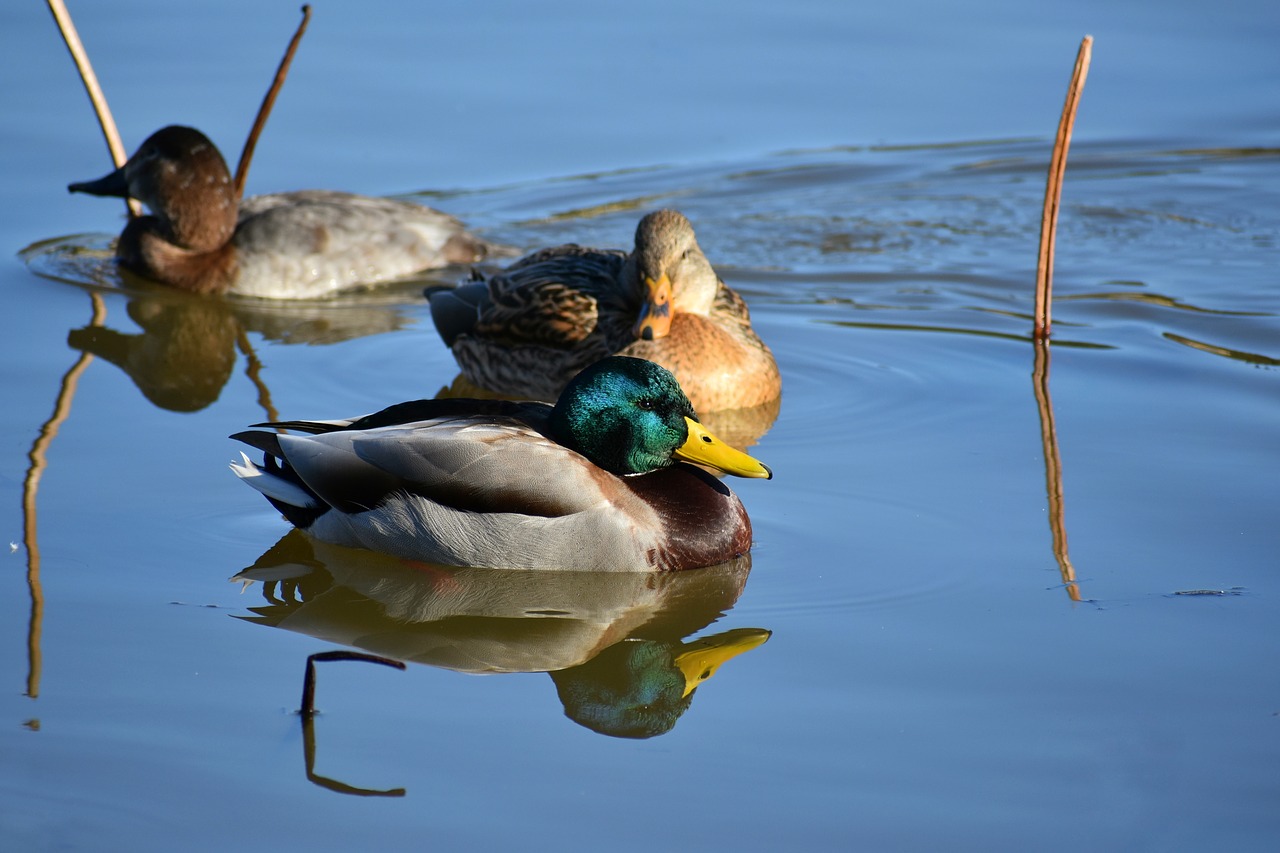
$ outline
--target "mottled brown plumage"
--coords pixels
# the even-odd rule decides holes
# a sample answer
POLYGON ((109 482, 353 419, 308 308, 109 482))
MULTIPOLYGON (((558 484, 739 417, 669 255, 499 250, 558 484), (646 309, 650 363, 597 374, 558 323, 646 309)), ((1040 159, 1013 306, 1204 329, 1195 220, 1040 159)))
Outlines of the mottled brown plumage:
POLYGON ((611 354, 648 358, 673 372, 698 412, 758 406, 778 398, 782 383, 773 355, 752 329, 745 301, 719 278, 698 245, 691 223, 679 212, 664 209, 645 216, 638 225, 633 252, 591 249, 571 244, 537 251, 492 277, 430 294, 432 316, 442 337, 455 354, 465 376, 480 387, 500 393, 554 400, 567 381, 585 366, 611 354), (666 285, 669 302, 657 307, 649 298, 657 285, 666 285), (658 325, 646 332, 642 320, 655 313, 663 315, 658 325))

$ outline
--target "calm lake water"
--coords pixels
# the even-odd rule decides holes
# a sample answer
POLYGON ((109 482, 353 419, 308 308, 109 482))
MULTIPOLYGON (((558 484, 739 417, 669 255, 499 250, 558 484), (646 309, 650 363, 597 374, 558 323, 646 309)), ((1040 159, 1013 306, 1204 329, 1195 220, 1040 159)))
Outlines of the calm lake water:
MULTIPOLYGON (((773 482, 735 481, 758 536, 749 560, 675 577, 590 577, 418 569, 374 556, 314 547, 228 472, 233 432, 266 417, 340 417, 439 392, 457 375, 419 296, 423 283, 455 281, 461 270, 333 303, 276 306, 125 289, 103 256, 122 221, 120 204, 64 192, 110 167, 89 107, 48 13, 36 3, 0 10, 5 203, 0 209, 2 375, 0 479, 9 556, 0 584, 0 846, 7 850, 462 849, 1274 850, 1280 842, 1280 291, 1280 16, 1270 3, 1176 2, 1146 9, 1091 0, 1052 12, 997 0, 959 6, 925 0, 875 8, 839 3, 466 3, 390 4, 373 16, 321 3, 253 164, 249 192, 318 187, 421 198, 520 250, 568 240, 625 247, 642 212, 668 205, 685 211, 720 273, 744 295, 785 376, 781 412, 752 451, 777 473, 773 482), (1035 380, 1029 316, 1045 167, 1075 50, 1086 32, 1097 38, 1063 199, 1048 379, 1035 380), (674 712, 620 738, 582 698, 603 695, 630 667, 656 672, 712 643, 748 639, 748 646, 674 712), (355 662, 320 664, 313 726, 296 715, 307 655, 351 647, 409 661, 406 672, 355 662)), ((138 1, 72 7, 129 149, 168 122, 199 125, 234 159, 297 15, 297 3, 170 4, 138 1)))

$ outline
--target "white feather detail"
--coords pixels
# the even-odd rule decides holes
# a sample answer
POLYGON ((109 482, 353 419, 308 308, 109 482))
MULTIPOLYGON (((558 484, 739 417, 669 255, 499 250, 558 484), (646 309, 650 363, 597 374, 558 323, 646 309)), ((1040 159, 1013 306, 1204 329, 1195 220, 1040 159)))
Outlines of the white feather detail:
POLYGON ((318 508, 321 504, 302 488, 260 468, 242 452, 241 455, 242 463, 230 462, 230 468, 236 476, 266 496, 296 507, 309 508, 318 508))

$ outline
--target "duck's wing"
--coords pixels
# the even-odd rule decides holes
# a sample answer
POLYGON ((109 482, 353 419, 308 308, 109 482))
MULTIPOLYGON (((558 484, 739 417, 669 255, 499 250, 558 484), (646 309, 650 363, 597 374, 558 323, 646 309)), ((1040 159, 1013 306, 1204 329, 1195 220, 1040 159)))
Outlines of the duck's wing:
POLYGON ((639 311, 640 296, 624 275, 627 257, 623 251, 588 249, 573 244, 538 251, 499 273, 464 284, 453 291, 433 291, 429 294, 433 321, 469 381, 492 392, 554 401, 566 383, 584 367, 619 350, 629 342, 631 328, 639 311))
POLYGON ((349 514, 375 508, 396 494, 411 494, 453 509, 479 513, 508 513, 553 517, 573 514, 602 504, 614 478, 575 452, 557 443, 522 418, 487 415, 456 415, 366 429, 338 428, 312 435, 293 435, 256 432, 234 436, 282 460, 301 484, 322 503, 349 514))
MULTIPOLYGON (((382 281, 450 263, 469 263, 485 258, 489 245, 466 233, 461 223, 450 215, 410 202, 320 190, 273 194, 245 199, 241 205, 235 241, 242 264, 270 264, 279 268, 273 272, 286 280, 335 279, 335 286, 382 281)), ((263 270, 263 278, 273 271, 263 270)))
POLYGON ((602 315, 629 301, 638 306, 637 298, 625 292, 621 276, 626 256, 623 251, 587 249, 573 244, 544 250, 527 257, 485 282, 487 299, 477 314, 472 334, 511 344, 537 344, 564 347, 578 346, 595 332, 602 315))
MULTIPOLYGON (((345 431, 321 437, 360 462, 349 461, 346 467, 331 468, 323 455, 297 463, 286 438, 281 447, 304 481, 329 502, 344 496, 348 475, 372 470, 385 488, 382 497, 394 490, 409 492, 450 508, 479 513, 508 513, 552 517, 569 515, 589 509, 602 502, 601 483, 604 475, 581 456, 515 421, 499 422, 460 418, 366 431, 345 431)), ((375 505, 366 489, 364 508, 375 505)))
POLYGON ((269 217, 285 215, 303 217, 299 220, 323 223, 341 219, 347 219, 367 229, 388 220, 396 220, 418 226, 436 227, 450 233, 463 230, 463 224, 453 216, 416 203, 394 199, 327 190, 301 190, 249 197, 241 201, 238 216, 238 226, 244 228, 260 217, 269 217))

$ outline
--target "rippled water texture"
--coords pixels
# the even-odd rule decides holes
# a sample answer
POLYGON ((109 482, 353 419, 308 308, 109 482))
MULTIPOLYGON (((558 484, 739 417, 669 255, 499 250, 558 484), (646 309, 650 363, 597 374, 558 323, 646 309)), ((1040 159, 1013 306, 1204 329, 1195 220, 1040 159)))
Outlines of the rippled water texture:
MULTIPOLYGON (((192 298, 119 277, 109 249, 122 220, 117 202, 64 195, 64 184, 104 173, 107 162, 68 60, 42 8, 0 11, 0 48, 9 61, 3 239, 3 489, 10 551, 0 603, 0 847, 17 850, 437 849, 1273 850, 1280 834, 1277 527, 1280 402, 1280 136, 1273 101, 1280 75, 1278 18, 1268 5, 1171 4, 1145 15, 1095 3, 1033 15, 1016 4, 857 6, 806 2, 598 9, 592 4, 397 5, 376 14, 320 6, 254 163, 250 192, 318 186, 418 198, 520 251, 564 241, 625 247, 641 214, 665 205, 687 213, 709 258, 745 298, 785 377, 781 405, 723 426, 776 472, 774 481, 733 481, 755 524, 756 548, 739 562, 675 576, 530 574, 419 565, 310 542, 228 472, 233 432, 264 418, 340 417, 456 389, 457 366, 434 333, 420 290, 466 276, 458 269, 335 301, 294 305, 192 298), (1086 31, 1098 39, 1069 164, 1060 226, 1052 345, 1038 352, 1028 339, 1039 219, 1050 142, 1076 45, 1086 31), (297 715, 308 654, 346 649, 408 662, 405 672, 353 661, 317 665, 314 720, 297 715)), ((165 122, 198 124, 233 157, 298 10, 287 4, 174 8, 142 1, 74 11, 130 147, 165 122)))

